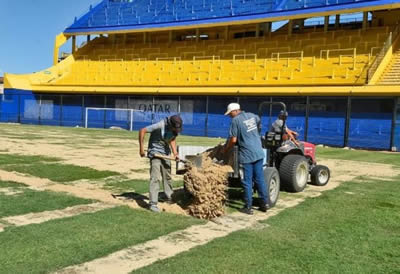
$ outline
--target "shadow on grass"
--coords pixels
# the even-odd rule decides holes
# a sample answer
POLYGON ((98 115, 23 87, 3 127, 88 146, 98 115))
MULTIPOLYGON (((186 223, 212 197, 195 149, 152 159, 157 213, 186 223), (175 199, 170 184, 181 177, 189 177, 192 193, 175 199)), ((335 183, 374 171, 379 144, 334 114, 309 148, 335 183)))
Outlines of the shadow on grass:
POLYGON ((140 207, 145 208, 147 209, 149 206, 147 201, 150 199, 146 196, 139 193, 133 192, 124 192, 126 193, 116 194, 111 194, 113 198, 117 199, 122 198, 128 200, 134 200, 140 207))
MULTIPOLYGON (((132 200, 136 201, 137 204, 141 207, 147 209, 149 208, 149 199, 147 196, 140 193, 134 192, 124 192, 120 194, 111 194, 113 198, 117 199, 132 200)), ((182 189, 175 189, 173 194, 172 197, 172 201, 183 209, 187 209, 187 207, 191 204, 192 198, 192 197, 188 192, 183 189, 185 188, 180 188, 182 189)), ((162 203, 167 201, 167 197, 164 192, 159 192, 159 197, 158 201, 162 203)))

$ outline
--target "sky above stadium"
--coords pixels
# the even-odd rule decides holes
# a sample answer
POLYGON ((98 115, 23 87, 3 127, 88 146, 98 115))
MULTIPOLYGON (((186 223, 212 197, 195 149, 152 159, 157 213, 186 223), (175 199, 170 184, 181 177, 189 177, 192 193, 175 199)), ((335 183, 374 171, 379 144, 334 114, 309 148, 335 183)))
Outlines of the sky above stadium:
POLYGON ((51 66, 54 43, 56 35, 64 31, 66 27, 72 24, 75 16, 79 17, 88 11, 90 5, 100 2, 99 0, 0 0, 0 77, 4 72, 11 73, 30 73, 42 70, 51 66))

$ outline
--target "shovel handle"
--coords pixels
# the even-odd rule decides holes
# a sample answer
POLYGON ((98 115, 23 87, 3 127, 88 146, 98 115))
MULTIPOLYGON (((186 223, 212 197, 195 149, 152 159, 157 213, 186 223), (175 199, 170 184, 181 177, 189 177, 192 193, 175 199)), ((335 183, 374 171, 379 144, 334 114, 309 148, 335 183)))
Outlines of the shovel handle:
MULTIPOLYGON (((177 160, 173 157, 160 154, 157 154, 157 153, 153 155, 156 159, 157 158, 169 160, 175 161, 177 160)), ((181 162, 186 163, 187 161, 180 159, 178 160, 181 162)))

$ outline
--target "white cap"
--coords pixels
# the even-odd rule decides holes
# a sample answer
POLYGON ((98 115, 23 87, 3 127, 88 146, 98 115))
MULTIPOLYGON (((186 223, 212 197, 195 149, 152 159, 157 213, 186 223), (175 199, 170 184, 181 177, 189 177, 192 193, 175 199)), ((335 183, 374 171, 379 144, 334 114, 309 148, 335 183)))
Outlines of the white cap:
POLYGON ((240 105, 237 103, 230 103, 227 108, 227 110, 224 115, 229 115, 230 113, 231 112, 235 110, 240 110, 240 105))

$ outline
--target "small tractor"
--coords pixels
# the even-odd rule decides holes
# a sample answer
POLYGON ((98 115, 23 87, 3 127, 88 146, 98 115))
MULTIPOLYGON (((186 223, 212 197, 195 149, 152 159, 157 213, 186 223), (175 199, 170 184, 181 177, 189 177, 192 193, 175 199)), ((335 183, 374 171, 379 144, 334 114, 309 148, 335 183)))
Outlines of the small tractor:
MULTIPOLYGON (((264 168, 264 173, 265 181, 269 187, 270 208, 274 206, 278 199, 280 189, 291 192, 300 192, 304 190, 310 178, 310 183, 319 186, 323 186, 327 184, 330 178, 330 171, 328 167, 321 165, 317 165, 315 158, 315 154, 316 150, 315 145, 305 142, 295 142, 285 139, 285 127, 286 121, 284 118, 281 132, 267 131, 264 137, 262 137, 262 144, 265 151, 264 168)), ((233 170, 229 177, 230 185, 237 186, 241 179, 243 174, 239 163, 238 150, 236 145, 233 150, 234 163, 233 170)), ((259 107, 259 116, 262 117, 262 111, 265 106, 276 105, 281 105, 283 113, 286 113, 286 105, 282 102, 263 102, 259 107)))

